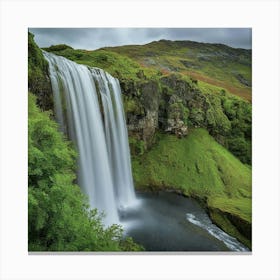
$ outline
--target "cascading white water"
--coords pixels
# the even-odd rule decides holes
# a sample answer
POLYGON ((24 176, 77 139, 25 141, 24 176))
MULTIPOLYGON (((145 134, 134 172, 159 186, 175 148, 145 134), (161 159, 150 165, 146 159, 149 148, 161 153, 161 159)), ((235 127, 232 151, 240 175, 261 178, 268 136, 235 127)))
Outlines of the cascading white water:
POLYGON ((125 208, 135 201, 135 197, 134 188, 129 186, 133 186, 133 182, 131 172, 131 165, 127 131, 124 114, 121 96, 121 91, 119 81, 101 69, 93 68, 91 72, 98 82, 98 86, 101 96, 104 113, 105 129, 105 134, 106 138, 111 170, 115 189, 115 194, 118 200, 118 204, 121 208, 125 208))
POLYGON ((120 86, 118 80, 102 70, 97 68, 92 68, 78 64, 67 59, 47 52, 43 52, 45 57, 49 63, 49 70, 54 97, 54 105, 55 115, 62 131, 67 134, 76 144, 79 155, 79 161, 78 180, 79 184, 83 190, 89 197, 91 207, 95 208, 105 213, 105 218, 104 223, 108 225, 119 222, 118 215, 118 209, 122 209, 134 204, 136 200, 135 195, 131 171, 131 165, 127 131, 122 103, 120 86))

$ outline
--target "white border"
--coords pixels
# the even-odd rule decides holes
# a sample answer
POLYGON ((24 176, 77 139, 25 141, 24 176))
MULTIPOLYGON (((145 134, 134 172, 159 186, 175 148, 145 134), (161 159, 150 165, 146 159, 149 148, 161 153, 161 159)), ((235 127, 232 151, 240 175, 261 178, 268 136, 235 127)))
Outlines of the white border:
POLYGON ((0 278, 5 279, 159 279, 263 279, 280 279, 279 230, 279 109, 279 1, 273 1, 152 1, 67 1, 20 1, 1 1, 1 4, 1 118, 1 194, 0 278), (165 256, 95 255, 58 255, 54 256, 28 255, 27 250, 27 92, 27 27, 253 27, 253 139, 254 143, 253 158, 253 255, 191 255, 165 256))

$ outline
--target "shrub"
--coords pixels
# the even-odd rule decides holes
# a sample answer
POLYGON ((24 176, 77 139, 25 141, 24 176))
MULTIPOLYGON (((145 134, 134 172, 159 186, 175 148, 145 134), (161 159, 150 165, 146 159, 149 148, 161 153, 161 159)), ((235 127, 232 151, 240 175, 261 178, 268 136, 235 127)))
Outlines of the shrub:
POLYGON ((102 216, 98 213, 96 209, 90 209, 87 198, 81 191, 79 187, 72 182, 75 180, 76 161, 76 153, 68 142, 58 130, 58 125, 50 119, 48 112, 41 112, 35 104, 36 100, 34 95, 29 94, 28 145, 28 245, 29 251, 105 251, 142 250, 143 248, 129 239, 123 239, 122 233, 122 229, 118 224, 104 229, 102 222, 102 216))
POLYGON ((61 44, 57 45, 52 45, 48 48, 45 48, 45 50, 50 51, 61 51, 67 49, 72 49, 73 51, 73 48, 65 44, 61 44))

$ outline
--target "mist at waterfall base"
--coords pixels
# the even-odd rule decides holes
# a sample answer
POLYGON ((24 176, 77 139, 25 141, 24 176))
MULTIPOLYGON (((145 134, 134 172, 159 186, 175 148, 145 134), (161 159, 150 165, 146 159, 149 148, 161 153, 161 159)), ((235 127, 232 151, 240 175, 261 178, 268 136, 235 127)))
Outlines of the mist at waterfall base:
POLYGON ((131 236, 149 251, 247 251, 246 247, 213 225, 203 209, 192 200, 173 194, 142 194, 136 198, 133 183, 127 131, 119 81, 101 69, 93 68, 78 64, 65 58, 43 51, 44 55, 49 64, 49 71, 54 98, 54 109, 56 118, 62 132, 66 134, 75 144, 79 154, 78 163, 78 184, 89 198, 90 206, 97 209, 105 214, 103 221, 105 226, 109 226, 113 224, 121 224, 124 228, 125 235, 131 236))
POLYGON ((184 197, 174 193, 160 192, 158 193, 146 193, 138 194, 138 197, 141 201, 141 207, 125 211, 121 217, 121 221, 126 229, 125 234, 132 237, 137 242, 145 247, 149 251, 250 251, 235 238, 227 234, 213 224, 203 208, 193 199, 184 197))

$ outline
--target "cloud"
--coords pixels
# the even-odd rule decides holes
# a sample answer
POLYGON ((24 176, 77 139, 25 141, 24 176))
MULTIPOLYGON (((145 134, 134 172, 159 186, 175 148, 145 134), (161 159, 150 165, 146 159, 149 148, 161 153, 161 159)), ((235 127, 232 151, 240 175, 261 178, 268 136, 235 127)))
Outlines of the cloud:
POLYGON ((30 28, 30 30, 35 36, 35 40, 40 47, 47 47, 51 45, 62 44, 66 44, 78 49, 96 49, 107 46, 115 46, 135 44, 144 44, 161 39, 174 40, 188 40, 200 42, 215 43, 222 43, 233 47, 251 49, 251 29, 247 28, 30 28))

